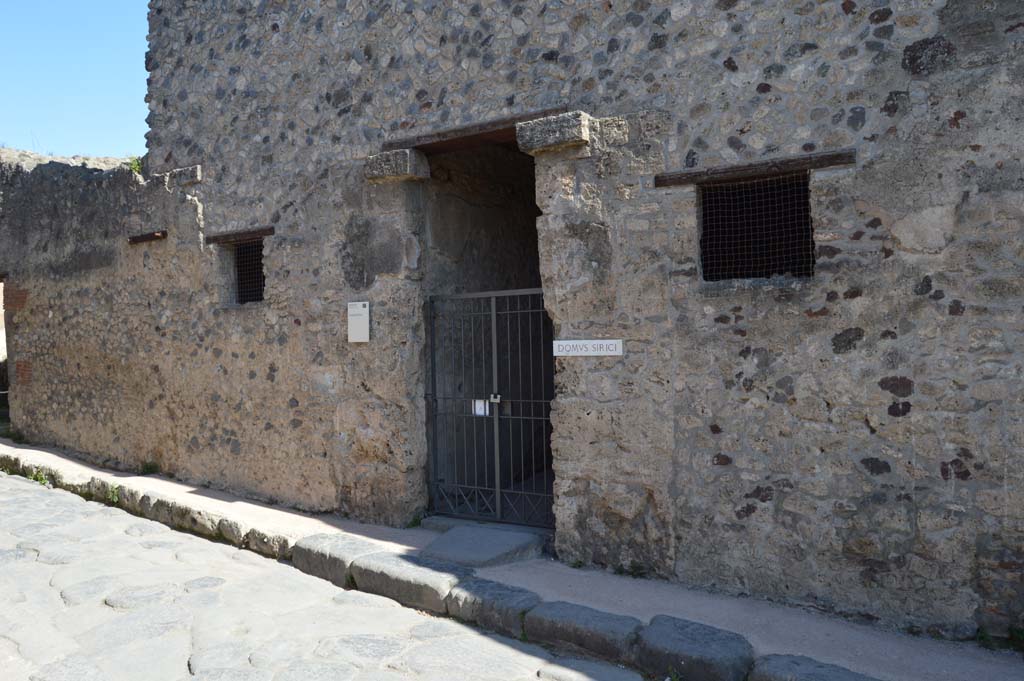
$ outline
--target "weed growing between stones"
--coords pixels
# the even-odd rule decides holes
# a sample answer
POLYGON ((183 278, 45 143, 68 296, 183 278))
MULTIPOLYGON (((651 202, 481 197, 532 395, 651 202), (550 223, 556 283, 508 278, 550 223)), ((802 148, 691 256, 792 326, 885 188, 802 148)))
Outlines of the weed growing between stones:
POLYGON ((1007 638, 997 637, 993 637, 985 628, 979 628, 975 640, 982 647, 991 650, 1011 650, 1024 653, 1024 627, 1018 627, 1010 626, 1008 632, 1007 638))
POLYGON ((116 485, 109 487, 107 494, 107 502, 111 505, 118 505, 120 498, 120 487, 116 485))
MULTIPOLYGON (((643 564, 633 560, 628 566, 622 565, 618 565, 613 568, 614 575, 626 576, 627 575, 634 578, 643 578, 649 575, 649 571, 643 564)), ((574 562, 574 567, 577 567, 574 562)))
POLYGON ((46 486, 50 482, 44 472, 39 468, 35 468, 31 475, 30 479, 42 485, 46 486))
POLYGON ((142 476, 143 475, 160 474, 160 469, 159 464, 153 461, 149 461, 142 464, 140 471, 142 476))
POLYGON ((1010 647, 1014 650, 1024 653, 1024 627, 1015 627, 1011 626, 1009 629, 1009 637, 1008 639, 1010 647))
POLYGON ((142 161, 141 157, 133 157, 127 162, 128 168, 137 174, 142 175, 143 172, 142 167, 142 161))

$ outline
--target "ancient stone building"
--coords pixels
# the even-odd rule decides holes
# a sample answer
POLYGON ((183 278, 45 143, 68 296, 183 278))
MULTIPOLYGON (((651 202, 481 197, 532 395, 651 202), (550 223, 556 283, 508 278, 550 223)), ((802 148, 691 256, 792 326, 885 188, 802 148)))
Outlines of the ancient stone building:
POLYGON ((57 164, 0 170, 0 273, 5 273, 13 423, 31 441, 54 443, 132 468, 150 462, 177 476, 312 510, 336 510, 364 520, 402 524, 429 510, 553 526, 559 558, 816 607, 897 626, 959 637, 1024 625, 1024 424, 1022 420, 1024 9, 1017 0, 885 0, 490 2, 151 0, 146 175, 57 164), (601 341, 573 355, 551 357, 554 340, 601 341))

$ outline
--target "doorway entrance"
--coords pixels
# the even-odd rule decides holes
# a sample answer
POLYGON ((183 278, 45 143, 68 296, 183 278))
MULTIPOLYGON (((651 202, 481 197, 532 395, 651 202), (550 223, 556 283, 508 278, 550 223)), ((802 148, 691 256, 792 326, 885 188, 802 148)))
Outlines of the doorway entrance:
POLYGON ((435 513, 546 527, 553 527, 553 479, 550 438, 550 407, 554 394, 553 332, 540 288, 508 291, 432 297, 429 309, 431 358, 428 402, 431 408, 431 490, 435 513))
POLYGON ((428 293, 427 401, 431 507, 434 513, 545 527, 553 526, 550 405, 554 392, 551 322, 545 310, 541 284, 536 222, 540 212, 536 205, 533 158, 517 150, 513 128, 419 147, 428 156, 431 172, 424 196, 424 285, 428 293))

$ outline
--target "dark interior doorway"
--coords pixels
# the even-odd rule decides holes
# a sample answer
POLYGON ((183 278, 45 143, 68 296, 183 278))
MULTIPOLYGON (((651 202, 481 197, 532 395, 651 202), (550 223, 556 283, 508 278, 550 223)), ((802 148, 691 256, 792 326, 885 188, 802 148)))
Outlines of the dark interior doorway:
POLYGON ((533 158, 505 145, 487 145, 430 155, 431 177, 426 194, 426 289, 434 295, 541 287, 540 280, 536 220, 540 213, 535 201, 533 158))
POLYGON ((553 526, 550 407, 554 391, 551 323, 543 307, 537 238, 533 159, 509 143, 450 150, 430 155, 431 173, 425 204, 425 282, 431 295, 427 315, 429 326, 428 428, 432 509, 437 513, 540 526, 553 526))

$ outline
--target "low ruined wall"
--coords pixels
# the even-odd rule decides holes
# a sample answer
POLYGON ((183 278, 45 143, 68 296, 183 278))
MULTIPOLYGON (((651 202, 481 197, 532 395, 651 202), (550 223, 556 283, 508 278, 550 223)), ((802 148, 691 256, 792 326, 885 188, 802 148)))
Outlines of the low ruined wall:
MULTIPOLYGON (((56 444, 136 469, 150 463, 179 477, 313 510, 337 510, 380 522, 405 523, 426 503, 418 345, 404 342, 422 327, 407 311, 421 308, 419 291, 400 278, 402 259, 381 268, 372 242, 351 250, 358 235, 377 232, 375 224, 348 219, 331 189, 355 176, 362 185, 362 169, 339 167, 299 209, 309 216, 327 212, 349 226, 334 231, 295 233, 285 226, 265 241, 266 301, 237 307, 223 300, 223 251, 204 242, 202 206, 179 181, 190 173, 155 176, 146 182, 124 168, 107 172, 53 163, 28 172, 5 166, 0 242, 5 244, 0 270, 7 271, 7 315, 12 367, 12 422, 29 441, 56 444), (374 347, 347 345, 344 306, 353 291, 374 287, 374 347), (167 239, 129 246, 128 235, 167 230, 167 239)), ((402 191, 392 191, 377 205, 403 204, 402 191)))

